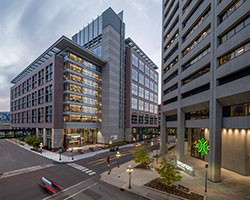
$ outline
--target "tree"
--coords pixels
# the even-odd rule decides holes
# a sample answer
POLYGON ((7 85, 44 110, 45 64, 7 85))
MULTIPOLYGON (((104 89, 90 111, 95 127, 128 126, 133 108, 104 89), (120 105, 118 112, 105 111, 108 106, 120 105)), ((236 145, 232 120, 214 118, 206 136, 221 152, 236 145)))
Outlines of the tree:
POLYGON ((160 164, 160 168, 156 168, 156 170, 160 176, 160 181, 169 185, 173 183, 174 182, 180 181, 182 178, 182 176, 180 174, 180 169, 177 167, 175 165, 172 160, 168 161, 167 162, 166 158, 162 158, 160 164))
POLYGON ((40 143, 42 142, 42 140, 37 138, 36 135, 31 135, 27 136, 25 140, 27 144, 34 147, 34 148, 38 148, 40 143))
POLYGON ((28 145, 32 146, 35 140, 36 140, 36 136, 34 135, 28 135, 25 140, 25 141, 28 145))
POLYGON ((137 147, 132 153, 132 157, 133 156, 135 162, 138 163, 145 164, 149 163, 150 159, 150 156, 149 155, 150 151, 145 147, 147 146, 139 146, 141 147, 137 147))
POLYGON ((42 139, 36 137, 32 144, 33 147, 35 148, 39 148, 40 143, 42 143, 42 139))

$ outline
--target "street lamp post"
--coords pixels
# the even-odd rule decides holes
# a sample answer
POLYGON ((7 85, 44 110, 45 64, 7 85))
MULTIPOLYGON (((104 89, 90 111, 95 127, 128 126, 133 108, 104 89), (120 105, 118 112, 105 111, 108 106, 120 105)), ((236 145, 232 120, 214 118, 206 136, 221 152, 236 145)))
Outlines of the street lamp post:
POLYGON ((208 164, 205 165, 206 170, 205 177, 205 192, 207 192, 207 174, 208 164))
POLYGON ((72 156, 72 160, 74 160, 73 148, 72 146, 71 152, 72 156))
POLYGON ((121 155, 118 150, 116 154, 117 162, 117 166, 119 169, 119 159, 121 156, 121 155))
POLYGON ((127 188, 131 189, 131 175, 133 171, 133 169, 130 164, 127 169, 127 171, 129 174, 129 187, 127 188))
MULTIPOLYGON (((152 148, 154 144, 154 143, 151 139, 150 145, 152 148)), ((153 152, 153 148, 152 149, 152 154, 153 152)))
POLYGON ((156 159, 156 163, 158 166, 158 155, 159 157, 158 152, 159 148, 159 144, 157 144, 156 154, 157 152, 156 159))
POLYGON ((40 151, 41 155, 42 153, 43 143, 40 143, 39 145, 41 153, 40 151))
POLYGON ((59 149, 59 160, 61 160, 62 148, 61 146, 59 149))

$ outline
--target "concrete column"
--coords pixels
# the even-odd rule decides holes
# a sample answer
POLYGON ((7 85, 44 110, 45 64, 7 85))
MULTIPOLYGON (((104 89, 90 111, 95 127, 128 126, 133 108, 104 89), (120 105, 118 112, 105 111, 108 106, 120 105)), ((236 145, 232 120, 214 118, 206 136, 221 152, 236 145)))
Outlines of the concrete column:
POLYGON ((43 145, 46 146, 47 146, 46 135, 46 130, 47 129, 43 128, 43 145))
POLYGON ((63 130, 61 129, 52 129, 51 143, 52 149, 57 149, 63 146, 63 130))
POLYGON ((38 128, 34 128, 36 129, 36 137, 40 136, 39 135, 39 129, 38 128))
POLYGON ((247 156, 246 165, 246 170, 245 174, 248 175, 250 175, 250 129, 246 130, 245 142, 246 144, 246 154, 247 152, 246 158, 247 156))
POLYGON ((208 159, 209 163, 208 174, 208 179, 214 182, 218 182, 221 181, 221 157, 222 147, 221 149, 222 141, 222 108, 219 103, 218 101, 214 100, 215 101, 210 101, 210 113, 209 142, 209 146, 210 150, 209 151, 209 157, 208 159))
POLYGON ((126 128, 125 131, 125 141, 130 142, 132 142, 133 141, 131 135, 132 137, 132 128, 126 128))
POLYGON ((177 160, 184 161, 184 145, 185 129, 185 125, 184 127, 185 119, 185 115, 183 111, 182 111, 180 107, 178 107, 177 112, 177 143, 176 152, 177 160))
POLYGON ((191 152, 192 139, 192 135, 191 128, 188 128, 188 152, 191 152))
POLYGON ((168 145, 166 139, 168 136, 167 132, 166 131, 166 118, 164 114, 162 112, 161 115, 161 126, 160 141, 160 154, 164 154, 167 153, 168 149, 168 145))

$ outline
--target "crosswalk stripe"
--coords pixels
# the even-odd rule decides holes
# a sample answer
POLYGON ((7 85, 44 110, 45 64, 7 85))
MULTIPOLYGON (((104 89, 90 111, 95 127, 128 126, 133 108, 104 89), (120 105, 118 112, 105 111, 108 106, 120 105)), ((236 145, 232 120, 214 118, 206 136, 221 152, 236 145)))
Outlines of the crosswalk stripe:
POLYGON ((80 165, 79 170, 85 169, 85 167, 81 166, 80 165))
POLYGON ((87 175, 90 175, 97 174, 95 173, 97 172, 92 172, 87 175))
POLYGON ((85 167, 75 163, 68 163, 67 165, 72 167, 83 172, 84 172, 89 175, 93 175, 97 173, 85 167))
POLYGON ((76 169, 81 170, 81 166, 75 166, 76 169))

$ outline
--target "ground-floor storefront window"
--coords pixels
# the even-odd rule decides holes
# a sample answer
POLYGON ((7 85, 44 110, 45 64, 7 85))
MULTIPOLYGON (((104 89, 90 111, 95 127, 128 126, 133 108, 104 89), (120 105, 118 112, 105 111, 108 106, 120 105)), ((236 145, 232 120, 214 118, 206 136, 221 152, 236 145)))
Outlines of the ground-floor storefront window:
POLYGON ((52 138, 51 140, 52 134, 52 129, 46 129, 46 145, 47 149, 51 149, 51 144, 52 138))
POLYGON ((90 129, 84 128, 82 129, 64 129, 64 148, 68 149, 69 148, 81 147, 85 145, 92 144, 96 144, 97 142, 97 132, 100 130, 96 128, 90 129))
POLYGON ((144 127, 146 128, 132 128, 132 141, 138 141, 147 140, 157 136, 158 135, 159 135, 157 126, 156 128, 148 128, 144 127))

